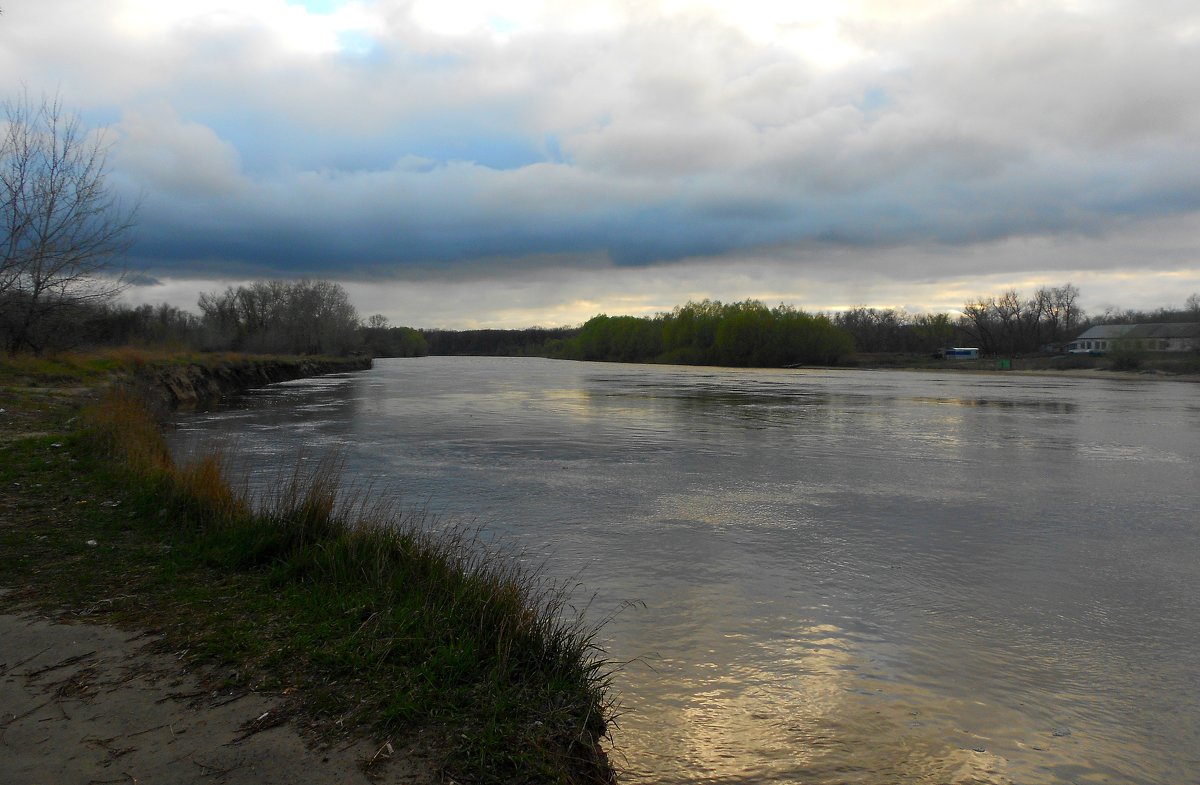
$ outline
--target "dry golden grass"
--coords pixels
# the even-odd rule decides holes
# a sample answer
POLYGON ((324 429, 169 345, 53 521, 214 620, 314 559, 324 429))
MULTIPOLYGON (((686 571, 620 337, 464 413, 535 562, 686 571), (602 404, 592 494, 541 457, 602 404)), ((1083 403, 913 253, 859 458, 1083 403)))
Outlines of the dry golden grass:
POLYGON ((140 401, 128 392, 114 390, 109 392, 96 404, 85 409, 82 414, 85 431, 98 448, 120 461, 135 472, 143 474, 172 474, 176 469, 157 424, 140 401))
POLYGON ((225 460, 223 454, 216 451, 196 457, 182 465, 175 465, 169 470, 172 481, 178 491, 193 499, 200 500, 220 519, 228 519, 249 514, 251 508, 244 496, 233 489, 227 481, 225 473, 225 460))

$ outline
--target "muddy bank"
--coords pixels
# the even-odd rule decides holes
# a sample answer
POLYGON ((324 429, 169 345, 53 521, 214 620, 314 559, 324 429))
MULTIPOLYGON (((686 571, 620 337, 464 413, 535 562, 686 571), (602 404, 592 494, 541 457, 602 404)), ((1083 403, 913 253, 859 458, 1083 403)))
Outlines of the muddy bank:
POLYGON ((373 366, 370 357, 328 358, 247 358, 182 365, 146 367, 125 384, 143 397, 151 408, 160 411, 203 408, 213 405, 224 395, 285 381, 328 374, 367 370, 373 366))

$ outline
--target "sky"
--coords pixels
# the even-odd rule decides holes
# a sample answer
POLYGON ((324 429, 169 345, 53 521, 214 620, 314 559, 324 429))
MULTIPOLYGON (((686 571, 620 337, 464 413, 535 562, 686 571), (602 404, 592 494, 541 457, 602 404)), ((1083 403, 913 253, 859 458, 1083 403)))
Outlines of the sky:
POLYGON ((1072 282, 1086 309, 1175 307, 1200 288, 1200 9, 1195 0, 594 0, 104 0, 0 0, 0 97, 56 95, 109 142, 109 184, 139 210, 126 265, 139 283, 124 295, 131 303, 167 302, 194 310, 197 293, 262 278, 326 277, 345 286, 362 315, 382 313, 399 325, 458 328, 578 324, 597 313, 649 315, 693 299, 760 300, 818 311, 858 306, 952 312, 974 297, 1072 282))

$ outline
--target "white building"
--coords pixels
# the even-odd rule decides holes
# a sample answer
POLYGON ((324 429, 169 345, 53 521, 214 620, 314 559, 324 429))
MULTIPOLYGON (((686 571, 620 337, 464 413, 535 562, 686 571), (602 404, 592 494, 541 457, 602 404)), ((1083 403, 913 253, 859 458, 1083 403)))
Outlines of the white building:
POLYGON ((1069 345, 1068 350, 1078 352, 1105 352, 1121 349, 1132 349, 1144 351, 1179 352, 1200 351, 1200 322, 1184 323, 1165 323, 1118 325, 1099 325, 1089 328, 1069 345))

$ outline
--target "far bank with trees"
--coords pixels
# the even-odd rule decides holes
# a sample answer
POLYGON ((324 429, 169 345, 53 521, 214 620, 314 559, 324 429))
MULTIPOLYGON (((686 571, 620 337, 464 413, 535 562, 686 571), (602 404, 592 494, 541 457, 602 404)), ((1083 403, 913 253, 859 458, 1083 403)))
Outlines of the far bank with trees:
POLYGON ((854 350, 853 340, 849 333, 837 327, 825 316, 808 314, 785 304, 771 309, 755 299, 727 305, 715 300, 688 303, 652 317, 615 316, 599 315, 587 321, 577 335, 561 346, 561 355, 572 359, 756 367, 778 367, 803 364, 833 364, 854 350))

